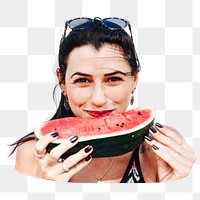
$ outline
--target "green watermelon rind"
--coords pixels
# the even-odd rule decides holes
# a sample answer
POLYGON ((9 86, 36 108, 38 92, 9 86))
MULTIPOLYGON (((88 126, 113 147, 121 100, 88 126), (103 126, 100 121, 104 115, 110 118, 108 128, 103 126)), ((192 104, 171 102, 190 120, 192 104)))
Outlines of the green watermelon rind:
MULTIPOLYGON (((112 137, 102 138, 92 139, 78 142, 78 144, 63 154, 61 157, 65 159, 70 156, 76 153, 88 145, 91 145, 93 148, 92 157, 95 158, 106 157, 119 156, 127 153, 134 150, 135 149, 144 142, 144 136, 148 134, 150 126, 152 126, 154 122, 155 117, 155 115, 150 123, 149 123, 144 127, 140 129, 133 132, 127 132, 126 134, 111 136, 112 137)), ((47 152, 49 152, 58 145, 60 144, 58 143, 51 143, 46 147, 47 152)), ((35 136, 37 141, 38 140, 37 136, 35 136)))

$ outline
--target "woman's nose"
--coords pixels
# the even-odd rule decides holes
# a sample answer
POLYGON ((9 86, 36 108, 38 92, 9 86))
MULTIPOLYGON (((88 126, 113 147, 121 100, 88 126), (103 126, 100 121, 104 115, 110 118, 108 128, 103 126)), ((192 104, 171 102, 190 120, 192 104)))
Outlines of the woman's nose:
POLYGON ((93 87, 91 99, 91 103, 97 107, 101 107, 107 103, 107 98, 105 88, 104 89, 103 85, 99 85, 101 84, 97 85, 96 85, 93 87))

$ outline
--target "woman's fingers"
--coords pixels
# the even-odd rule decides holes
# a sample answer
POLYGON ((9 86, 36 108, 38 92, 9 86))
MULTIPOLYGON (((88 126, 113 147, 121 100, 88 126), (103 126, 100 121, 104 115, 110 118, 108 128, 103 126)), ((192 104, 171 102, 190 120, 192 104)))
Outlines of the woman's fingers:
POLYGON ((66 140, 52 149, 50 153, 46 153, 46 149, 47 145, 57 139, 58 135, 57 133, 51 133, 44 136, 39 140, 36 142, 35 149, 35 153, 38 158, 38 169, 37 173, 38 177, 44 178, 49 180, 53 180, 68 181, 73 175, 79 171, 89 163, 92 157, 89 155, 91 154, 93 150, 92 146, 89 145, 85 147, 78 152, 72 155, 65 159, 65 160, 61 158, 62 155, 69 150, 78 143, 78 137, 74 136, 66 140))
MULTIPOLYGON (((62 181, 69 181, 71 178, 73 176, 78 173, 78 172, 89 164, 92 159, 91 155, 89 155, 84 159, 83 159, 71 168, 68 168, 68 166, 64 163, 65 164, 68 169, 66 172, 64 168, 63 170, 62 168, 63 173, 61 173, 58 177, 57 175, 57 180, 62 181)), ((63 168, 63 163, 60 163, 62 167, 63 168)))
POLYGON ((57 132, 53 132, 51 133, 50 133, 44 136, 39 140, 36 142, 35 149, 35 153, 36 157, 40 158, 45 155, 46 151, 46 148, 48 144, 57 139, 58 135, 58 133, 57 132))
MULTIPOLYGON (((146 141, 148 144, 152 146, 152 149, 154 152, 161 160, 158 161, 158 167, 160 168, 159 173, 165 173, 171 177, 175 177, 171 179, 173 180, 182 178, 189 174, 189 173, 194 162, 194 157, 191 153, 191 158, 183 156, 185 155, 180 154, 172 149, 155 140, 151 140, 153 141, 146 141)), ((163 177, 167 177, 165 174, 163 177)))
MULTIPOLYGON (((152 150, 160 157, 167 162, 173 165, 174 168, 176 166, 173 164, 177 164, 178 155, 176 155, 176 151, 175 151, 167 146, 156 140, 152 139, 152 140, 147 142, 148 144, 152 146, 152 150)), ((180 156, 179 157, 180 159, 180 156)))
POLYGON ((79 172, 77 170, 81 168, 78 168, 83 165, 79 165, 80 161, 82 163, 84 162, 85 164, 85 161, 89 161, 91 157, 90 154, 91 154, 93 150, 92 146, 89 145, 85 147, 75 154, 70 156, 65 160, 63 161, 62 166, 62 171, 65 172, 71 171, 71 170, 75 168, 76 170, 72 170, 75 171, 79 172))
POLYGON ((58 160, 63 154, 74 146, 78 143, 78 136, 73 136, 71 137, 57 146, 53 148, 50 152, 49 158, 51 162, 55 162, 58 161, 58 160))
POLYGON ((164 126, 157 124, 158 125, 150 127, 149 134, 148 136, 145 136, 145 140, 148 144, 152 146, 152 150, 161 158, 160 162, 163 164, 159 166, 163 166, 161 170, 162 171, 164 170, 167 174, 170 170, 170 166, 174 177, 178 177, 180 178, 186 176, 189 172, 195 160, 195 156, 193 151, 191 147, 189 147, 183 137, 174 129, 170 127, 164 126))
POLYGON ((182 145, 184 141, 184 139, 180 133, 175 129, 171 127, 164 125, 159 124, 161 123, 156 123, 155 126, 156 130, 160 130, 158 131, 170 138, 174 140, 179 144, 182 145))
POLYGON ((64 181, 69 181, 71 177, 77 173, 82 169, 92 160, 92 156, 90 154, 92 153, 93 149, 92 147, 88 145, 75 154, 71 156, 59 163, 57 161, 57 169, 53 168, 55 169, 50 172, 52 175, 52 171, 55 175, 55 170, 56 170, 58 175, 56 176, 55 180, 64 181))
POLYGON ((185 154, 185 156, 189 156, 190 155, 189 151, 185 151, 185 149, 183 145, 185 144, 185 140, 180 136, 176 136, 176 132, 172 133, 173 132, 164 126, 162 127, 164 128, 157 128, 156 126, 154 127, 150 127, 150 131, 151 137, 155 140, 172 149, 176 152, 180 154, 185 154), (180 142, 181 140, 181 144, 180 142))
MULTIPOLYGON (((179 153, 181 153, 181 149, 183 154, 184 152, 185 156, 189 156, 194 153, 192 148, 187 144, 185 140, 177 130, 171 127, 165 125, 165 126, 160 127, 156 125, 155 127, 158 131, 158 134, 153 134, 154 137, 162 137, 162 135, 166 135, 168 139, 169 137, 170 139, 168 140, 165 138, 161 140, 165 142, 162 143, 165 144, 168 142, 167 146, 174 146, 174 150, 179 153), (161 133, 163 134, 159 134, 159 132, 161 133)), ((159 141, 161 141, 158 138, 156 139, 159 141)), ((158 122, 157 124, 159 124, 158 122)))
MULTIPOLYGON (((55 162, 50 164, 43 169, 41 170, 45 173, 42 174, 42 178, 44 178, 50 180, 65 181, 69 181, 73 175, 74 175, 77 173, 87 165, 92 159, 91 155, 90 154, 92 153, 93 149, 91 146, 86 146, 86 147, 82 149, 78 152, 76 154, 72 155, 66 159, 61 162, 55 162)), ((44 165, 44 166, 49 162, 45 162, 44 165)))
POLYGON ((69 173, 70 177, 71 177, 77 173, 82 169, 87 166, 92 159, 92 158, 90 155, 88 156, 84 159, 83 159, 72 168, 70 169, 68 173, 69 173))

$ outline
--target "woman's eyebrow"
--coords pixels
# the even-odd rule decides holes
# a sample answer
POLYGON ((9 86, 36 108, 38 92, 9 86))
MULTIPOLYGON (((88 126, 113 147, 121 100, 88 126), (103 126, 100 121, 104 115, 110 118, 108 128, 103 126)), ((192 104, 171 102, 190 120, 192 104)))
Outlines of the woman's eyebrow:
POLYGON ((132 72, 123 72, 119 71, 115 71, 110 73, 104 74, 104 76, 110 76, 118 74, 121 74, 125 76, 132 76, 132 72))
MULTIPOLYGON (((119 71, 115 71, 113 72, 104 74, 104 76, 110 76, 118 74, 121 74, 125 76, 132 76, 133 75, 132 72, 125 72, 127 73, 119 71)), ((71 78, 76 75, 83 76, 88 76, 86 77, 92 76, 92 75, 80 72, 78 72, 74 73, 71 77, 71 78)))
POLYGON ((74 73, 71 77, 71 78, 76 75, 85 76, 90 76, 92 75, 80 72, 78 72, 74 73))

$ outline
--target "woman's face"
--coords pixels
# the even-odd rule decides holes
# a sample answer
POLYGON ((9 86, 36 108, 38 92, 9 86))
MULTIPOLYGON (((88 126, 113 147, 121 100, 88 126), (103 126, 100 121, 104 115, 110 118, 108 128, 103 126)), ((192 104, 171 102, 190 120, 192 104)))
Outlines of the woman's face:
POLYGON ((65 82, 61 84, 61 88, 64 92, 64 94, 68 96, 69 104, 75 116, 82 117, 97 117, 114 113, 122 112, 126 111, 129 104, 131 94, 136 87, 138 76, 130 76, 131 69, 129 64, 123 57, 122 51, 118 47, 106 44, 97 51, 93 46, 89 45, 84 46, 76 48, 70 53, 67 63, 67 69, 66 73, 65 82), (125 73, 129 72, 129 74, 125 73))

